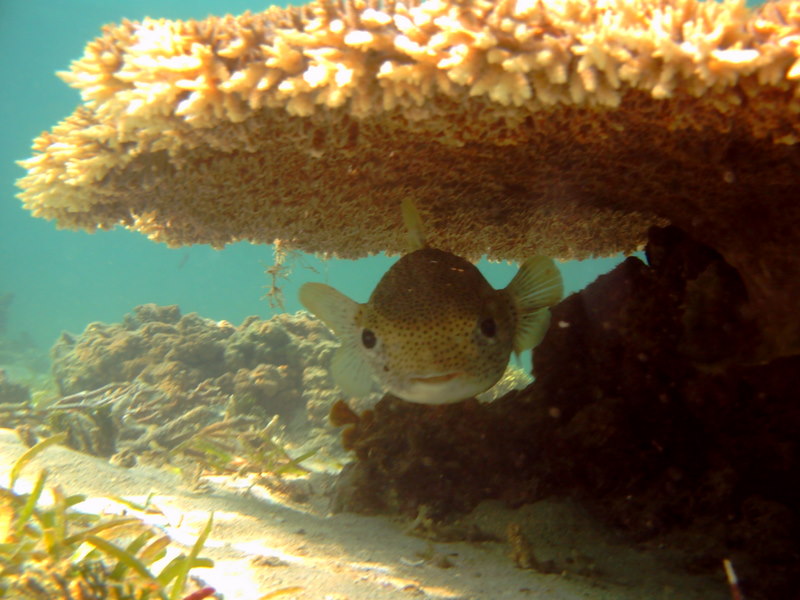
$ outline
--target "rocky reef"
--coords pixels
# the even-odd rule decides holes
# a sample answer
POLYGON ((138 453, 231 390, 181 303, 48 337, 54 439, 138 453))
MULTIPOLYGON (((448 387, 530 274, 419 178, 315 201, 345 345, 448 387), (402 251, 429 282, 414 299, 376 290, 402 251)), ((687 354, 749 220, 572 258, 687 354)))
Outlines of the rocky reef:
POLYGON ((758 344, 757 316, 749 313, 747 293, 737 272, 713 250, 688 238, 677 227, 651 229, 645 262, 633 257, 553 309, 552 329, 534 354, 534 384, 487 405, 472 401, 441 407, 415 406, 387 396, 371 410, 358 414, 339 402, 332 412, 332 421, 344 428, 343 443, 358 457, 340 476, 335 506, 341 510, 422 514, 444 522, 474 508, 482 499, 499 498, 515 506, 553 496, 578 499, 603 521, 619 527, 638 543, 678 547, 688 552, 685 567, 692 571, 719 570, 723 557, 731 558, 739 571, 748 598, 790 597, 800 584, 800 467, 800 405, 796 402, 800 357, 784 357, 761 365, 750 361, 752 347, 758 344))
POLYGON ((52 348, 52 372, 61 397, 49 408, 49 424, 54 431, 69 431, 68 444, 75 448, 102 456, 113 456, 116 463, 131 464, 153 447, 171 449, 206 427, 223 422, 242 430, 265 426, 277 414, 286 428, 301 436, 316 428, 326 428, 330 406, 339 396, 327 372, 334 341, 332 334, 318 321, 302 313, 278 315, 268 320, 250 317, 237 327, 225 321, 213 321, 193 313, 182 315, 178 307, 148 304, 137 307, 116 324, 91 323, 80 336, 64 333, 52 348))

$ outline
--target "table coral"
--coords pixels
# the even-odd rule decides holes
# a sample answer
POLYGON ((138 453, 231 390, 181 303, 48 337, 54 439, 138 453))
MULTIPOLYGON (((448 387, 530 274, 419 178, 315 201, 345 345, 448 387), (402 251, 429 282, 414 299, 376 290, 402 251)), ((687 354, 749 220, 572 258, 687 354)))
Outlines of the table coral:
POLYGON ((520 259, 537 253, 570 259, 635 249, 644 242, 649 225, 673 223, 722 254, 741 275, 764 336, 754 353, 762 358, 799 351, 800 326, 795 309, 800 291, 796 232, 800 222, 796 199, 800 169, 800 10, 797 0, 777 0, 750 11, 741 0, 719 2, 686 0, 539 1, 389 2, 320 0, 302 6, 193 21, 147 20, 108 26, 62 77, 81 92, 83 104, 69 117, 34 141, 34 156, 22 162, 28 173, 19 181, 25 208, 64 227, 92 230, 123 225, 170 245, 280 240, 287 247, 352 257, 404 248, 398 205, 412 196, 429 224, 433 245, 470 258, 520 259))

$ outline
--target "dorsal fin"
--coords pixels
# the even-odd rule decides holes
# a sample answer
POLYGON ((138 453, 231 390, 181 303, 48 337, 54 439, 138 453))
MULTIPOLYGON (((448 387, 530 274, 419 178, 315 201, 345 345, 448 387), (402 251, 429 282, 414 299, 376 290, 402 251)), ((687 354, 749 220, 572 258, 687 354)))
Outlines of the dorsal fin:
POLYGON ((412 199, 407 198, 402 201, 402 211, 403 221, 407 231, 407 237, 408 251, 411 252, 421 249, 427 246, 421 218, 412 199))

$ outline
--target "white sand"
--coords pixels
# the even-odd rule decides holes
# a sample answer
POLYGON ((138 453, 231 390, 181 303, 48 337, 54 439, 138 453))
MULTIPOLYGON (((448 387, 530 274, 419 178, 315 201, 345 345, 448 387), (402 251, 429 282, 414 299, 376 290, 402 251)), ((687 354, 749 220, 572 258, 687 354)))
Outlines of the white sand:
MULTIPOLYGON (((142 502, 153 491, 153 502, 164 514, 148 516, 180 544, 191 545, 213 509, 216 521, 203 555, 215 559, 214 569, 194 569, 193 574, 229 599, 254 600, 271 591, 299 585, 300 591, 279 596, 280 600, 346 600, 445 599, 476 600, 530 599, 543 600, 729 599, 722 571, 713 578, 674 573, 662 554, 631 548, 623 540, 599 527, 579 508, 565 502, 542 501, 513 511, 494 503, 484 503, 463 522, 499 536, 504 541, 473 543, 435 543, 407 534, 409 523, 395 519, 347 514, 326 514, 327 498, 318 492, 327 486, 324 473, 311 479, 312 498, 305 504, 276 501, 261 487, 247 491, 243 481, 213 481, 207 491, 193 494, 178 478, 164 471, 147 468, 125 469, 63 447, 51 447, 25 468, 17 489, 29 487, 42 467, 49 469, 48 486, 59 485, 68 493, 82 493, 96 499, 113 494, 142 502), (553 560, 565 573, 545 574, 514 567, 505 538, 506 525, 511 521, 521 524, 540 561, 553 560), (453 567, 436 566, 444 556, 453 567)), ((12 430, 0 430, 0 480, 6 486, 11 464, 25 449, 12 430)))

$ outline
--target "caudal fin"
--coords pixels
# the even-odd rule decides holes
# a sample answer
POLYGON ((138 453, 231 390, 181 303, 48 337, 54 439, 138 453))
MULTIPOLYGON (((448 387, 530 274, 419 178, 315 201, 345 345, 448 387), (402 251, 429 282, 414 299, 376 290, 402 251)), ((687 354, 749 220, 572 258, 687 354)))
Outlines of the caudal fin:
POLYGON ((549 326, 550 320, 549 307, 559 302, 563 296, 563 282, 560 272, 552 259, 544 256, 536 256, 525 261, 506 289, 513 301, 516 308, 519 320, 517 324, 513 342, 513 350, 518 353, 536 346, 544 336, 549 326))

